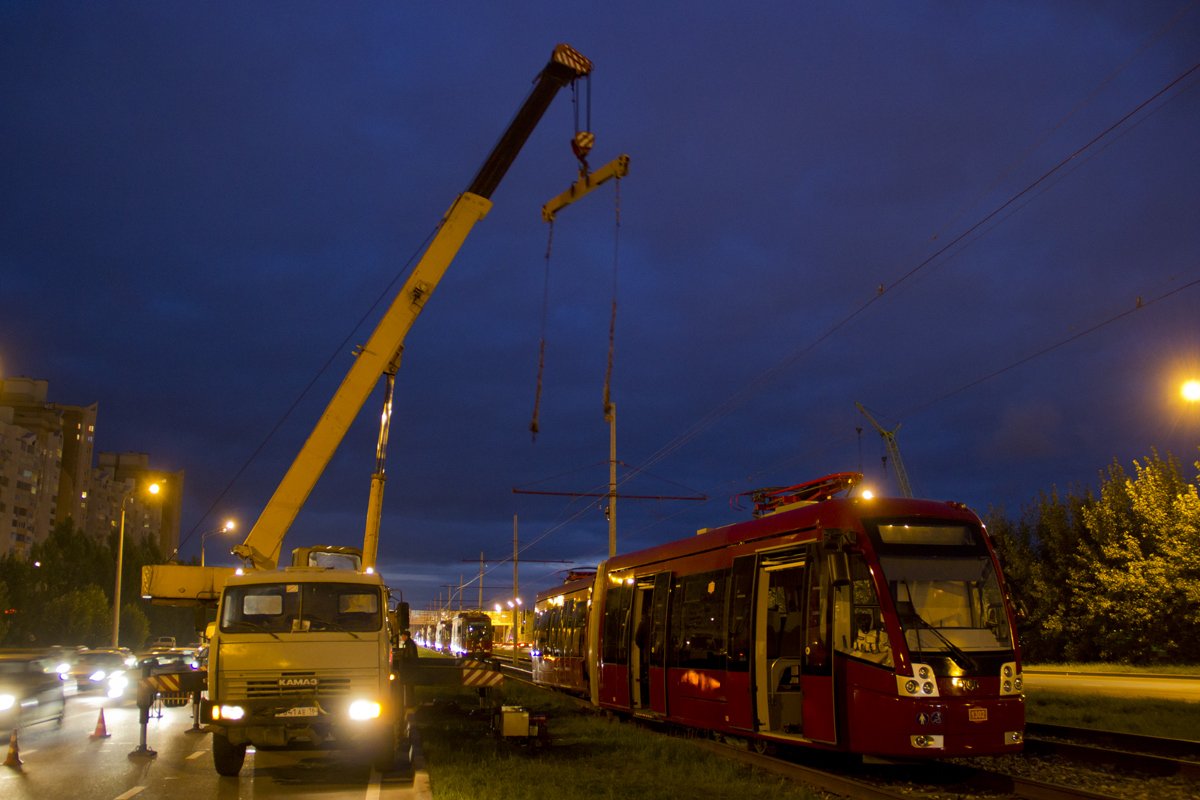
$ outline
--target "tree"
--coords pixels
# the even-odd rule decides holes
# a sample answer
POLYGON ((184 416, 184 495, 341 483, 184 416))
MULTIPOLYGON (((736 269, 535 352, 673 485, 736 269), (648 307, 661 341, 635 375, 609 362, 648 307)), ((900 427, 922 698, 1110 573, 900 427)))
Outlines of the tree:
POLYGON ((44 633, 40 643, 46 645, 83 645, 89 647, 101 647, 111 642, 111 619, 110 600, 98 586, 89 585, 81 589, 74 589, 64 595, 51 599, 45 606, 43 626, 44 633))
POLYGON ((135 601, 123 605, 120 618, 120 632, 119 645, 140 652, 149 637, 150 625, 146 615, 135 601))
POLYGON ((0 580, 0 641, 3 641, 7 633, 9 626, 8 619, 11 610, 7 586, 4 581, 0 580))
POLYGON ((1029 611, 1020 631, 1023 651, 1029 660, 1106 660, 1144 662, 1157 658, 1200 661, 1200 500, 1196 486, 1184 478, 1180 462, 1169 454, 1163 461, 1154 450, 1144 463, 1134 462, 1134 478, 1115 461, 1102 476, 1098 495, 1077 486, 1062 496, 1055 489, 1024 508, 1020 521, 1013 523, 1001 509, 990 509, 986 519, 1013 594, 1029 611))

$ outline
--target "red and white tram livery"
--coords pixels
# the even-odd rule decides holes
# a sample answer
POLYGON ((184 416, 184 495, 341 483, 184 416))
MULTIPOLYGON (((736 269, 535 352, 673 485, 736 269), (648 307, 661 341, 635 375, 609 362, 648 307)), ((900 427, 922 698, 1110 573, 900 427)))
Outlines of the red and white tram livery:
POLYGON ((601 707, 766 742, 784 742, 886 758, 910 758, 1002 754, 1021 750, 1025 719, 1020 658, 1003 578, 989 538, 977 516, 961 504, 907 499, 836 498, 827 495, 853 486, 861 476, 849 473, 777 492, 755 512, 757 518, 603 562, 595 574, 538 595, 533 669, 535 682, 588 694, 601 707))

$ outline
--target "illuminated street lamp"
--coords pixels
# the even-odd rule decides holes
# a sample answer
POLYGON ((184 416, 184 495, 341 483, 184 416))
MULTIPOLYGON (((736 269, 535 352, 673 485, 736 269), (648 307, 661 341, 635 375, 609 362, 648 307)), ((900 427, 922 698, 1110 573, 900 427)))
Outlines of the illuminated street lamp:
POLYGON ((224 532, 231 532, 236 528, 234 520, 227 520, 223 526, 212 530, 202 534, 201 562, 201 566, 205 566, 205 557, 204 542, 207 537, 213 534, 224 532))
MULTIPOLYGON (((126 510, 126 502, 133 499, 133 492, 127 490, 122 498, 121 507, 121 516, 116 568, 116 577, 114 593, 114 602, 112 636, 112 648, 118 648, 120 604, 122 574, 124 533, 126 510)), ((152 495, 157 495, 161 489, 159 483, 151 483, 146 489, 152 495)))
POLYGON ((1196 380, 1190 380, 1183 383, 1181 392, 1184 399, 1189 402, 1196 402, 1200 401, 1200 381, 1196 380))

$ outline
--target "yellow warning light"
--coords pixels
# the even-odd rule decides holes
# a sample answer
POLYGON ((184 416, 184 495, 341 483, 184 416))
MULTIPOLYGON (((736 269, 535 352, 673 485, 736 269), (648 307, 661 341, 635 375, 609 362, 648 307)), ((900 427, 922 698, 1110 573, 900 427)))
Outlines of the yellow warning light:
POLYGON ((1200 401, 1200 381, 1196 380, 1189 380, 1182 385, 1182 395, 1184 399, 1190 402, 1200 401))
POLYGON ((861 498, 868 500, 872 499, 874 496, 870 490, 864 489, 861 493, 861 498))

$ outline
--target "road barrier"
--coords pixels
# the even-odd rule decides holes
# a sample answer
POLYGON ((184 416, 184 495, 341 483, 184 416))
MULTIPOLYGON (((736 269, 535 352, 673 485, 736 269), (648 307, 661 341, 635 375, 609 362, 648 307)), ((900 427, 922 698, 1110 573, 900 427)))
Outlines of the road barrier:
POLYGON ((103 708, 100 708, 99 717, 95 731, 88 737, 92 739, 106 738, 110 738, 111 734, 107 733, 103 708))
POLYGON ((7 757, 3 765, 9 767, 13 767, 20 768, 23 763, 19 756, 19 752, 17 728, 14 728, 11 736, 9 749, 7 757))
POLYGON ((137 687, 137 703, 139 710, 140 734, 140 742, 138 747, 130 753, 130 757, 157 757, 157 752, 147 746, 147 729, 151 708, 159 692, 191 692, 194 696, 205 688, 207 681, 206 670, 189 670, 185 672, 153 674, 151 661, 143 662, 142 675, 137 687))

